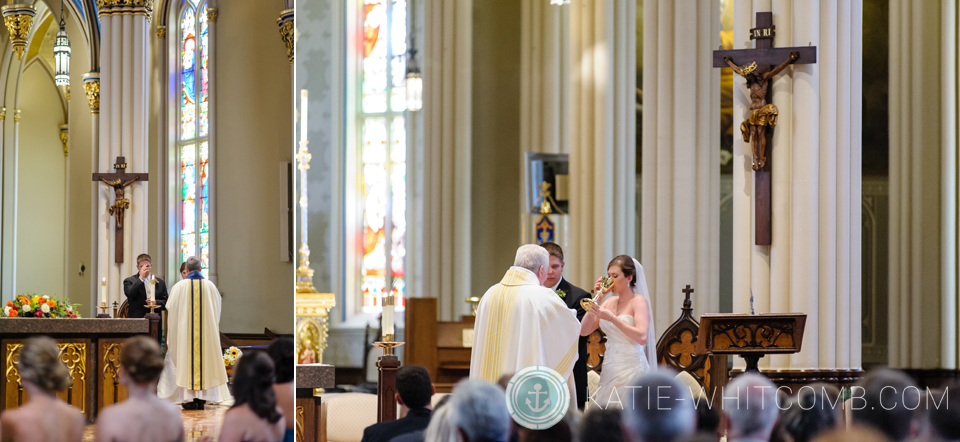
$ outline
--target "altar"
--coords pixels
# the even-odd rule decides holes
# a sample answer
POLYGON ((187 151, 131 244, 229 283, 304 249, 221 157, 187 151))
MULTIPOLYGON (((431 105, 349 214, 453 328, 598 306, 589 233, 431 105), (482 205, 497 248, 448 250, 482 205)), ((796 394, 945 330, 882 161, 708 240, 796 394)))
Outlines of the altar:
POLYGON ((61 399, 83 411, 89 422, 93 422, 101 409, 125 399, 127 395, 126 388, 119 383, 120 354, 123 342, 131 336, 141 334, 152 334, 150 320, 141 318, 135 319, 102 319, 2 318, 0 322, 0 356, 4 362, 5 379, 0 384, 0 411, 18 407, 28 400, 27 393, 22 388, 18 369, 19 353, 25 341, 32 336, 43 335, 52 338, 60 348, 60 359, 67 365, 73 385, 58 395, 61 399))

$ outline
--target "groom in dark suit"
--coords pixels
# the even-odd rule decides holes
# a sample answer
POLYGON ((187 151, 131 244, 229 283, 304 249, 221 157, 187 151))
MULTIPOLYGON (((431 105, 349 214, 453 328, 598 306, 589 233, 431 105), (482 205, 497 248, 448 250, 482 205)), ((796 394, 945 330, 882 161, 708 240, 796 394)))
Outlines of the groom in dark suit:
MULTIPOLYGON (((142 318, 150 311, 145 306, 147 303, 147 295, 145 283, 148 283, 151 275, 152 265, 151 257, 147 254, 140 254, 137 258, 137 267, 138 273, 124 280, 124 293, 128 301, 128 318, 142 318)), ((163 307, 167 301, 168 293, 165 283, 162 279, 156 278, 155 296, 157 304, 163 307)))
MULTIPOLYGON (((577 320, 582 320, 586 312, 580 304, 580 299, 590 298, 590 294, 582 289, 571 284, 561 276, 565 265, 562 247, 549 241, 541 245, 550 253, 547 279, 542 285, 553 290, 563 299, 569 309, 576 309, 577 320)), ((578 408, 583 411, 587 395, 587 368, 586 364, 588 355, 587 348, 587 336, 580 336, 578 350, 579 356, 573 370, 577 397, 578 408)))

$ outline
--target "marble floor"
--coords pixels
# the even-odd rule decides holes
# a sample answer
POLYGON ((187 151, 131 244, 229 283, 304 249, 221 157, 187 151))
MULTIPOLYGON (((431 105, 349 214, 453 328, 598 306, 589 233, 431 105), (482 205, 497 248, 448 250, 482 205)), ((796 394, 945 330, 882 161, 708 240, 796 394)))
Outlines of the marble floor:
MULTIPOLYGON (((218 438, 221 424, 224 414, 229 407, 226 405, 211 405, 207 404, 204 410, 183 410, 182 415, 187 437, 187 442, 194 442, 202 436, 212 436, 214 441, 218 438)), ((88 442, 94 441, 94 433, 95 425, 86 425, 83 441, 88 442)))

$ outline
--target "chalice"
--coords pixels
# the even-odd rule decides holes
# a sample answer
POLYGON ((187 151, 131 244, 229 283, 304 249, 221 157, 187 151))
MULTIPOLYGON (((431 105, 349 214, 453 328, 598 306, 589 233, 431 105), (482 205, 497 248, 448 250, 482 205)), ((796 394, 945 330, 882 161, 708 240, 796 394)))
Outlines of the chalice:
POLYGON ((599 306, 597 301, 612 287, 613 283, 613 279, 606 276, 602 276, 600 284, 600 290, 596 293, 594 297, 589 299, 585 298, 580 300, 581 307, 587 312, 591 311, 594 306, 599 306))

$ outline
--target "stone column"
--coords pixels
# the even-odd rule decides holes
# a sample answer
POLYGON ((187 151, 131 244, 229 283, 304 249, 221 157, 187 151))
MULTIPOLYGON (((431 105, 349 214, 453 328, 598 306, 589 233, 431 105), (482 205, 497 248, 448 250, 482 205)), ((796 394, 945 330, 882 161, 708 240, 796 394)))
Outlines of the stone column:
MULTIPOLYGON (((91 116, 92 151, 91 153, 92 169, 97 170, 99 166, 99 161, 98 157, 99 149, 100 76, 99 72, 90 72, 83 75, 83 87, 90 108, 91 116)), ((97 253, 100 235, 91 235, 91 248, 92 254, 89 271, 91 275, 99 275, 97 253)), ((90 305, 94 307, 92 314, 96 313, 95 307, 99 305, 98 278, 91 278, 90 285, 90 305)), ((97 196, 100 192, 100 183, 92 183, 91 189, 92 195, 91 201, 99 201, 97 196)), ((99 212, 95 210, 91 212, 92 226, 98 226, 99 212)))
MULTIPOLYGON (((776 32, 775 47, 814 44, 818 49, 817 64, 790 66, 772 81, 772 101, 780 111, 770 156, 772 171, 772 246, 754 246, 753 197, 754 187, 750 146, 739 138, 734 141, 734 239, 733 311, 749 313, 752 293, 756 312, 802 312, 808 314, 802 352, 792 356, 763 357, 760 368, 860 370, 860 202, 861 34, 862 0, 832 4, 737 0, 734 4, 734 49, 752 45, 748 32, 755 24, 755 12, 772 11, 776 32)), ((734 127, 747 115, 750 103, 742 77, 734 79, 734 127)), ((737 358, 735 363, 742 367, 744 362, 737 358)))
POLYGON ((525 152, 570 153, 567 119, 569 114, 569 46, 570 9, 566 6, 551 5, 544 1, 523 1, 521 7, 521 54, 520 97, 521 119, 520 123, 521 147, 525 152))
MULTIPOLYGON (((97 0, 101 27, 101 94, 103 103, 99 131, 100 135, 99 154, 96 170, 100 172, 113 172, 113 165, 117 156, 125 156, 129 173, 142 173, 148 170, 148 113, 149 97, 148 65, 149 55, 147 44, 149 28, 148 18, 152 12, 153 0, 130 0, 121 5, 111 0, 97 0)), ((97 280, 106 277, 108 282, 108 303, 123 301, 122 280, 135 272, 135 259, 138 254, 147 252, 148 204, 148 182, 137 182, 127 188, 126 197, 132 202, 124 215, 124 254, 122 264, 115 264, 114 235, 115 224, 107 209, 113 202, 113 190, 104 185, 98 185, 97 214, 97 255, 98 259, 97 280)))
POLYGON ((679 315, 684 297, 680 290, 688 283, 696 289, 691 298, 696 313, 719 312, 719 166, 719 120, 716 113, 720 98, 720 70, 712 68, 712 53, 719 45, 719 4, 715 2, 675 2, 671 0, 644 0, 643 146, 641 248, 640 262, 644 267, 653 305, 657 330, 665 330, 679 315))
POLYGON ((889 331, 889 362, 891 366, 909 368, 957 368, 957 167, 956 163, 957 135, 957 43, 956 4, 951 1, 916 2, 896 0, 890 2, 890 24, 889 92, 890 168, 889 331))
POLYGON ((570 121, 571 225, 568 267, 567 274, 571 280, 584 284, 604 274, 606 264, 617 254, 636 256, 636 201, 635 197, 636 165, 636 2, 624 0, 573 0, 570 5, 570 121))
POLYGON ((415 239, 419 244, 408 242, 407 250, 424 256, 420 269, 419 286, 407 296, 437 297, 440 320, 458 320, 461 315, 469 313, 465 298, 476 294, 471 293, 471 168, 472 0, 425 0, 423 51, 419 57, 423 78, 423 152, 413 151, 407 161, 422 166, 422 173, 407 176, 409 189, 420 195, 418 211, 419 222, 407 228, 415 232, 407 239, 415 239))

